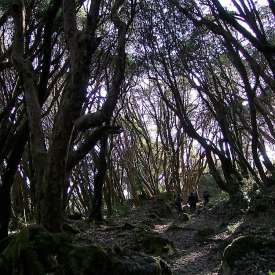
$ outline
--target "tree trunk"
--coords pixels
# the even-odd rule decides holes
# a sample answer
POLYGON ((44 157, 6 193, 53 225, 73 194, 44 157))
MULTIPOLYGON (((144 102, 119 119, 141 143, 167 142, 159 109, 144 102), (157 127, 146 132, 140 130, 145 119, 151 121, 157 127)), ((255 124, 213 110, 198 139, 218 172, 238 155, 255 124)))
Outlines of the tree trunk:
POLYGON ((11 186, 7 186, 7 184, 2 183, 0 186, 0 241, 8 236, 8 228, 10 219, 11 209, 11 203, 10 192, 11 186))
POLYGON ((7 162, 7 166, 4 173, 1 176, 1 180, 2 182, 0 186, 0 240, 8 236, 8 228, 10 219, 11 211, 11 202, 10 191, 12 186, 15 173, 16 173, 17 167, 21 159, 27 139, 28 135, 28 129, 26 123, 18 133, 14 148, 7 162))
POLYGON ((102 202, 103 186, 104 184, 107 167, 106 157, 107 149, 107 140, 108 140, 107 136, 106 136, 101 139, 100 145, 100 150, 97 171, 94 182, 94 194, 92 204, 92 210, 90 215, 90 219, 99 222, 103 220, 102 213, 102 202))

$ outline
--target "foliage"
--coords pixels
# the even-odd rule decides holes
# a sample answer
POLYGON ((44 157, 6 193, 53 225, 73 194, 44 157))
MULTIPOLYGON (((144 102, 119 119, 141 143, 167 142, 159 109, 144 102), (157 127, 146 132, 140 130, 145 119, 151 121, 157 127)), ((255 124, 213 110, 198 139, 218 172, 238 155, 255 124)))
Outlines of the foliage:
MULTIPOLYGON (((218 1, 189 0, 188 4, 183 1, 119 1, 26 1, 1 17, 0 88, 0 218, 1 239, 7 237, 9 224, 17 227, 35 220, 54 232, 63 230, 64 208, 67 213, 77 211, 88 217, 92 214, 101 218, 101 209, 107 208, 108 214, 115 213, 126 216, 129 211, 127 199, 137 205, 159 195, 172 202, 177 194, 185 200, 191 191, 198 190, 200 196, 204 189, 210 192, 210 206, 229 199, 237 208, 249 202, 261 211, 266 209, 263 196, 257 197, 257 192, 261 192, 275 180, 275 170, 271 152, 274 145, 274 29, 274 17, 272 8, 249 1, 234 2, 235 9, 223 8, 218 1)), ((172 213, 168 205, 159 199, 158 205, 153 203, 148 211, 151 218, 157 218, 162 215, 169 217, 172 213)), ((0 10, 3 15, 15 1, 0 0, 0 10)))

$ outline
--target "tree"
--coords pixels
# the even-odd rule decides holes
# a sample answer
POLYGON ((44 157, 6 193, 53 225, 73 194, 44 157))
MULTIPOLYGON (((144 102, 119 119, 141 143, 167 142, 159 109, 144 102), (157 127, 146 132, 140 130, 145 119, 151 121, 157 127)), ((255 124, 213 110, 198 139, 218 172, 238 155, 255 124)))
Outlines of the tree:
MULTIPOLYGON (((24 150, 24 145, 28 140, 30 148, 30 157, 32 162, 33 172, 32 184, 35 188, 35 197, 37 220, 52 232, 58 232, 62 229, 64 206, 64 194, 67 194, 68 182, 68 177, 72 168, 88 153, 103 136, 118 128, 111 125, 111 119, 119 97, 124 77, 126 55, 125 50, 127 32, 133 19, 135 2, 128 3, 130 8, 130 14, 126 14, 127 22, 120 20, 120 8, 124 5, 124 1, 115 1, 110 4, 103 1, 93 1, 87 5, 73 1, 62 2, 53 0, 46 8, 37 6, 35 2, 14 1, 8 8, 6 15, 9 19, 3 24, 8 24, 14 31, 13 37, 6 37, 13 45, 9 56, 12 63, 13 74, 19 76, 21 92, 24 96, 26 112, 24 128, 29 129, 29 140, 26 132, 26 140, 17 156, 16 163, 12 163, 14 175, 24 150), (113 33, 117 45, 112 58, 113 62, 111 66, 112 76, 110 82, 105 84, 110 87, 105 101, 101 104, 100 109, 95 109, 90 113, 85 114, 86 102, 97 90, 88 91, 93 87, 90 81, 95 60, 100 52, 99 45, 105 43, 104 38, 99 35, 105 31, 113 33), (49 113, 52 118, 53 126, 48 125, 47 138, 45 134, 43 112, 46 107, 52 109, 49 113), (66 65, 64 70, 58 71, 55 66, 55 62, 66 65), (88 131, 90 132, 78 145, 79 137, 88 131), (82 10, 85 16, 80 18, 78 10, 82 10), (37 45, 42 51, 36 52, 37 45), (42 43, 38 40, 43 36, 42 43), (81 18, 83 25, 78 22, 81 18), (45 17, 39 17, 44 13, 45 17)), ((100 80, 100 72, 93 77, 100 80)), ((2 177, 2 181, 6 182, 5 171, 2 177)), ((5 209, 9 208, 8 202, 5 202, 5 209)), ((5 194, 9 194, 9 190, 3 189, 5 194)), ((4 162, 3 167, 10 172, 4 162)), ((7 105, 6 110, 13 108, 7 105)), ((6 185, 10 188, 11 183, 6 185)), ((8 158, 7 154, 3 159, 8 158)))

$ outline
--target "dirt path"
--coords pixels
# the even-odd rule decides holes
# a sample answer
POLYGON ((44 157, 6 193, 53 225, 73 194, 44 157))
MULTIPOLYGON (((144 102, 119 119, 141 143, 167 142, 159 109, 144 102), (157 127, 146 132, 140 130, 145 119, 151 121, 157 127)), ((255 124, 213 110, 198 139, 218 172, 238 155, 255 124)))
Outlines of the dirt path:
POLYGON ((203 275, 215 275, 218 271, 221 258, 221 252, 226 244, 230 235, 227 229, 221 229, 222 221, 216 219, 208 213, 204 213, 192 215, 190 220, 186 222, 179 222, 179 219, 176 215, 171 218, 159 218, 150 220, 147 213, 143 210, 136 210, 132 212, 126 217, 117 219, 113 225, 109 225, 90 228, 85 234, 84 239, 91 238, 91 241, 110 247, 116 246, 128 249, 133 249, 135 242, 135 228, 150 226, 151 230, 157 232, 163 237, 174 242, 176 252, 172 255, 161 255, 169 263, 174 275, 186 274, 190 275, 194 274, 203 275), (211 229, 210 234, 198 239, 198 231, 211 229))
POLYGON ((174 275, 189 274, 213 275, 218 274, 218 271, 221 258, 221 252, 226 244, 228 239, 231 237, 226 227, 225 229, 220 228, 222 223, 222 222, 205 212, 198 215, 192 215, 190 221, 183 223, 178 222, 177 218, 164 220, 164 224, 155 225, 154 231, 158 232, 164 237, 172 241, 175 245, 177 251, 174 255, 166 257, 165 258, 170 265, 174 275), (207 233, 205 234, 199 234, 201 233, 207 233))
MULTIPOLYGON (((144 252, 142 246, 137 248, 137 238, 140 231, 145 232, 157 232, 160 236, 173 242, 176 249, 174 253, 161 255, 169 264, 174 275, 217 275, 219 270, 223 251, 228 244, 234 239, 239 236, 252 234, 262 237, 270 238, 275 240, 275 219, 274 221, 275 210, 272 206, 261 212, 250 212, 250 214, 235 211, 236 209, 228 207, 227 203, 221 203, 210 210, 204 210, 200 209, 196 214, 191 215, 189 220, 185 221, 167 207, 166 203, 162 201, 148 201, 143 206, 131 210, 124 216, 115 217, 105 225, 99 226, 86 224, 87 228, 83 230, 76 241, 87 243, 87 240, 109 247, 117 247, 128 250, 144 252)), ((243 263, 240 269, 250 268, 247 272, 242 274, 257 274, 259 268, 254 266, 257 261, 258 255, 248 258, 243 258, 239 260, 243 263)), ((275 257, 274 250, 265 256, 267 261, 275 257)), ((262 270, 266 269, 266 264, 259 262, 262 270)), ((275 199, 275 190, 274 194, 268 193, 269 196, 275 199)), ((273 265, 267 266, 271 270, 275 269, 273 265)), ((238 268, 235 274, 240 274, 238 268)), ((262 203, 267 200, 261 200, 262 203)), ((246 257, 245 253, 242 257, 246 257)))
POLYGON ((224 245, 230 236, 227 230, 218 230, 220 224, 218 221, 209 219, 209 216, 201 216, 193 215, 190 221, 170 231, 168 226, 163 225, 159 227, 157 225, 155 230, 168 239, 173 241, 177 249, 177 253, 170 257, 166 258, 170 265, 174 275, 185 274, 192 274, 211 275, 217 274, 221 258, 221 245, 224 245), (210 229, 213 230, 213 234, 206 236, 201 239, 198 239, 198 231, 210 229), (167 226, 167 229, 162 230, 167 226))

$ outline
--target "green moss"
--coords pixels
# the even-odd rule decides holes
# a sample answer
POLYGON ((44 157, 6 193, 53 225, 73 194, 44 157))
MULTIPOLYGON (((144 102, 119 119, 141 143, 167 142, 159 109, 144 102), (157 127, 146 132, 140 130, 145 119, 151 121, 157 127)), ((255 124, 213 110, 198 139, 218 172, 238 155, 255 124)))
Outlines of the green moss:
POLYGON ((80 233, 80 229, 74 224, 66 223, 64 223, 63 228, 64 231, 69 233, 76 234, 80 233))
POLYGON ((178 219, 180 222, 186 222, 190 220, 190 215, 186 213, 181 213, 178 219))
POLYGON ((0 274, 11 275, 44 275, 48 273, 56 274, 77 275, 107 275, 111 274, 116 275, 167 275, 171 274, 170 270, 167 264, 160 259, 139 254, 127 254, 121 249, 112 250, 103 248, 95 245, 76 245, 72 243, 71 235, 63 233, 57 234, 51 234, 41 227, 35 226, 23 230, 8 242, 0 255, 0 274))
POLYGON ((148 206, 149 208, 149 213, 156 215, 158 217, 171 217, 172 213, 170 206, 163 200, 161 199, 157 199, 150 201, 148 206))
POLYGON ((174 198, 174 193, 172 192, 162 192, 157 195, 157 199, 159 199, 167 202, 168 201, 172 201, 174 198))
POLYGON ((229 245, 226 248, 223 255, 223 260, 227 262, 230 266, 233 266, 235 261, 237 260, 248 252, 255 250, 255 251, 259 250, 263 248, 274 248, 275 246, 275 241, 270 239, 262 238, 255 236, 250 235, 248 236, 242 236, 236 239, 229 245))
POLYGON ((30 237, 28 229, 24 229, 12 240, 6 248, 1 254, 2 260, 0 263, 0 274, 22 274, 39 275, 45 274, 45 270, 39 260, 38 256, 33 247, 33 243, 29 241, 29 237, 30 237))
POLYGON ((272 197, 264 196, 260 194, 258 197, 254 197, 251 201, 249 207, 249 213, 252 213, 256 215, 260 213, 265 212, 270 209, 274 206, 274 200, 272 197))
POLYGON ((23 230, 19 233, 10 241, 8 246, 1 252, 0 270, 0 274, 32 274, 36 275, 43 274, 56 268, 57 268, 57 264, 54 260, 57 254, 59 254, 61 250, 65 252, 68 247, 69 237, 67 234, 49 234, 46 230, 39 226, 33 226, 23 230), (2 272, 4 269, 6 273, 2 272))
POLYGON ((172 224, 168 227, 167 231, 178 231, 183 229, 183 227, 178 224, 174 223, 172 224))
POLYGON ((91 246, 81 247, 74 246, 68 256, 69 260, 66 266, 66 274, 71 275, 76 275, 81 274, 86 275, 110 275, 108 274, 117 275, 170 275, 171 272, 168 266, 162 259, 138 254, 126 254, 123 250, 119 249, 113 250, 107 250, 95 245, 89 245, 91 246))
POLYGON ((150 232, 140 232, 138 236, 137 237, 137 242, 139 250, 143 251, 146 253, 158 256, 167 255, 171 255, 175 253, 175 247, 172 241, 169 240, 160 236, 159 234, 150 232))
POLYGON ((72 246, 72 248, 68 255, 68 261, 65 267, 66 273, 64 273, 70 275, 85 274, 99 274, 104 275, 111 274, 111 262, 106 251, 100 247, 93 245, 88 246, 72 246))
POLYGON ((273 240, 268 239, 250 235, 246 236, 242 236, 236 239, 229 245, 225 248, 223 255, 222 265, 221 268, 223 272, 223 274, 230 274, 232 269, 234 266, 236 261, 238 260, 249 252, 253 251, 257 251, 263 248, 269 248, 274 249, 275 245, 275 241, 273 240))

